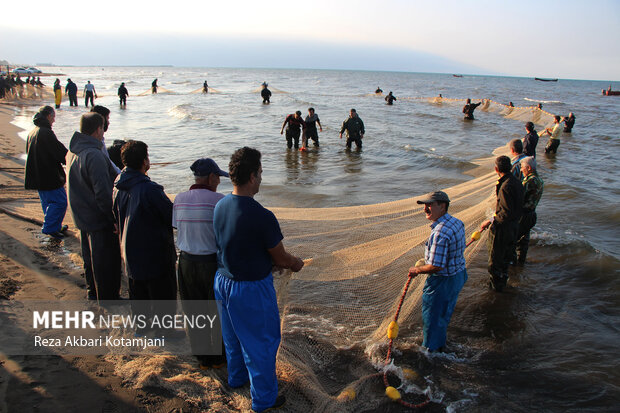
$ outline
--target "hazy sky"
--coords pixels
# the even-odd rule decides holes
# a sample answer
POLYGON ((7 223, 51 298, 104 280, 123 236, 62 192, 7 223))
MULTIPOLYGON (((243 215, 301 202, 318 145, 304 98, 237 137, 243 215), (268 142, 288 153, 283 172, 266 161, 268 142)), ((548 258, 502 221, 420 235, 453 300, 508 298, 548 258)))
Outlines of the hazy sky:
POLYGON ((11 19, 2 19, 0 26, 0 59, 25 63, 47 62, 78 65, 141 65, 276 67, 288 67, 445 72, 611 80, 620 80, 620 0, 568 0, 470 1, 362 0, 355 1, 321 0, 302 2, 278 0, 252 1, 219 0, 215 1, 193 0, 159 2, 136 0, 109 0, 102 2, 78 0, 31 0, 11 19))

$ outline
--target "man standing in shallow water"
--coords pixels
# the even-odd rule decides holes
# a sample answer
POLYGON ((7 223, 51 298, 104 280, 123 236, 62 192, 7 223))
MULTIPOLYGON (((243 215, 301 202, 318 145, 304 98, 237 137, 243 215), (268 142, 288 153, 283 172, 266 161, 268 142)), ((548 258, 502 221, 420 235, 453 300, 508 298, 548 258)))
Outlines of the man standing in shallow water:
POLYGON ((422 345, 430 351, 442 351, 446 343, 447 328, 456 304, 458 295, 468 278, 464 253, 466 243, 464 225, 461 221, 447 213, 450 201, 447 194, 441 191, 437 191, 416 202, 424 205, 424 211, 428 220, 432 221, 430 237, 426 243, 425 252, 425 265, 409 268, 409 275, 428 274, 423 291, 422 302, 423 333, 424 337, 422 345))
POLYGON ((499 156, 495 162, 495 170, 499 177, 496 187, 496 210, 492 219, 483 223, 480 230, 484 230, 490 226, 490 233, 487 240, 487 247, 489 252, 488 265, 488 271, 490 275, 490 287, 501 293, 506 285, 508 278, 508 267, 511 261, 517 238, 519 223, 521 217, 524 197, 524 192, 522 184, 511 172, 511 160, 506 156, 499 156))
POLYGON ((305 134, 306 125, 302 116, 302 111, 297 111, 293 114, 288 114, 285 120, 282 125, 281 130, 281 134, 283 134, 286 125, 286 134, 287 146, 289 149, 293 147, 293 140, 296 150, 299 146, 299 140, 302 129, 305 134))
POLYGON ((554 115, 554 126, 546 129, 542 132, 549 135, 549 140, 545 148, 545 154, 553 153, 553 154, 557 153, 557 149, 560 144, 560 136, 562 132, 561 121, 561 117, 558 115, 554 115))
POLYGON ((92 85, 89 79, 86 84, 84 90, 85 102, 85 106, 88 107, 88 106, 89 100, 92 107, 93 105, 94 107, 94 100, 97 96, 95 88, 93 84, 92 85))
POLYGON ((305 129, 302 141, 302 148, 306 148, 308 145, 309 139, 312 139, 315 147, 319 147, 319 139, 316 125, 318 125, 322 133, 322 126, 319 119, 318 115, 315 113, 315 109, 311 107, 308 110, 308 115, 305 119, 305 129))
POLYGON ((530 234, 531 229, 535 226, 537 219, 537 215, 535 210, 542 196, 544 185, 543 181, 538 175, 536 171, 536 160, 532 157, 526 157, 521 162, 521 166, 524 176, 522 180, 522 184, 524 188, 524 193, 523 214, 519 221, 519 227, 516 247, 516 251, 513 255, 513 264, 518 265, 522 265, 525 263, 529 246, 530 234))
POLYGON ((361 151, 362 145, 362 140, 365 132, 364 123, 358 115, 355 109, 351 109, 349 116, 343 123, 340 131, 339 138, 342 139, 342 136, 345 131, 347 132, 347 138, 346 145, 347 149, 351 149, 352 143, 355 142, 357 149, 361 151))
POLYGON ((463 114, 465 114, 464 119, 465 120, 473 120, 475 119, 473 115, 474 111, 477 107, 481 105, 482 102, 476 103, 471 103, 471 99, 468 98, 465 105, 462 110, 463 114))

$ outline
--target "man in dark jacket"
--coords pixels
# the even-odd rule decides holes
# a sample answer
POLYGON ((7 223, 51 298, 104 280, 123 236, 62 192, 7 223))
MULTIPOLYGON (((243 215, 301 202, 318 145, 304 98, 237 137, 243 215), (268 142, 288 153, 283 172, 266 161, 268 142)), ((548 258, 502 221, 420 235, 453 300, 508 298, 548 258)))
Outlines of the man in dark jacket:
POLYGON ((127 97, 129 94, 124 82, 123 81, 118 89, 118 94, 121 108, 122 107, 126 107, 126 101, 127 97))
POLYGON ((269 104, 270 102, 270 98, 272 94, 272 93, 267 87, 267 83, 264 82, 262 85, 261 96, 263 100, 263 104, 269 104))
POLYGON ((121 271, 120 247, 112 209, 112 198, 113 182, 117 175, 110 161, 101 150, 104 131, 104 118, 98 113, 90 112, 83 115, 80 122, 80 132, 75 132, 70 142, 70 154, 68 173, 68 192, 71 209, 75 224, 81 231, 81 242, 85 273, 89 299, 106 300, 114 300, 119 298, 121 271))
POLYGON ((68 80, 67 78, 67 84, 65 88, 65 93, 69 96, 70 106, 74 106, 77 107, 78 105, 77 94, 78 88, 76 84, 69 78, 68 80))
POLYGON ((55 118, 55 110, 50 106, 44 106, 39 109, 38 113, 34 115, 33 122, 36 127, 28 134, 26 149, 27 157, 25 171, 25 188, 38 190, 44 217, 42 232, 56 238, 63 238, 68 226, 62 224, 67 208, 67 196, 65 188, 66 176, 63 166, 67 151, 66 147, 59 141, 52 129, 55 118))
POLYGON ((386 103, 387 101, 387 105, 393 105, 393 101, 398 99, 394 96, 391 90, 388 95, 385 98, 386 103))
POLYGON ((170 314, 175 315, 177 288, 175 273, 176 254, 172 226, 173 204, 164 192, 163 187, 152 181, 146 174, 150 167, 147 146, 144 142, 129 140, 120 151, 125 168, 115 182, 114 201, 113 209, 120 236, 126 273, 128 277, 130 298, 133 310, 148 316, 170 314), (151 305, 153 300, 166 300, 158 305, 151 305))
POLYGON ((339 136, 341 140, 342 136, 346 129, 347 135, 347 139, 346 146, 349 150, 351 147, 354 141, 358 150, 362 148, 362 141, 365 131, 364 124, 360 117, 357 114, 355 109, 351 109, 349 117, 343 122, 339 136))
POLYGON ((524 188, 524 196, 523 213, 519 223, 519 228, 516 246, 512 261, 514 265, 522 265, 525 263, 529 246, 530 234, 531 229, 535 226, 537 219, 537 215, 535 210, 542 196, 544 187, 544 182, 538 175, 536 171, 536 160, 532 157, 526 157, 521 162, 523 174, 522 184, 524 188))
POLYGON ((496 208, 493 218, 483 223, 481 229, 484 230, 490 226, 490 232, 487 243, 489 253, 488 270, 490 277, 490 286, 500 293, 505 288, 508 278, 508 270, 517 239, 519 221, 521 217, 524 197, 524 189, 520 182, 511 172, 511 159, 506 156, 499 156, 495 162, 495 171, 500 177, 495 188, 497 197, 496 208))
POLYGON ((565 123, 564 130, 562 130, 566 133, 571 133, 576 119, 574 113, 570 112, 568 117, 563 118, 564 125, 565 123))
POLYGON ((462 111, 465 116, 464 115, 464 120, 473 120, 475 119, 473 115, 474 111, 477 107, 481 105, 482 102, 476 103, 471 103, 471 99, 467 98, 466 105, 463 107, 462 111))
POLYGON ((536 157, 536 148, 539 138, 539 134, 535 131, 533 122, 527 122, 525 125, 526 134, 523 139, 523 154, 526 156, 531 156, 536 157))

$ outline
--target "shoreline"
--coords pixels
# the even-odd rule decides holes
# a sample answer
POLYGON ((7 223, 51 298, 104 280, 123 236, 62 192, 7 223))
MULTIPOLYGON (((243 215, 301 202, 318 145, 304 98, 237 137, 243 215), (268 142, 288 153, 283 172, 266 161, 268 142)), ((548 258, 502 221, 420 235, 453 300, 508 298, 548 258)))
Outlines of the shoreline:
MULTIPOLYGON (((74 225, 70 231, 71 235, 59 242, 48 238, 39 232, 43 216, 36 191, 23 189, 24 161, 21 157, 25 151, 25 142, 18 134, 23 130, 12 123, 15 113, 15 104, 2 102, 0 108, 0 235, 0 299, 69 300, 85 299, 84 281, 79 256, 81 249, 74 225)), ((134 388, 115 372, 118 366, 104 356, 9 356, 1 355, 0 363, 0 412, 20 411, 120 411, 124 412, 147 411, 167 412, 174 411, 200 411, 196 407, 164 388, 157 386, 134 388)), ((69 212, 64 220, 71 225, 69 212)))

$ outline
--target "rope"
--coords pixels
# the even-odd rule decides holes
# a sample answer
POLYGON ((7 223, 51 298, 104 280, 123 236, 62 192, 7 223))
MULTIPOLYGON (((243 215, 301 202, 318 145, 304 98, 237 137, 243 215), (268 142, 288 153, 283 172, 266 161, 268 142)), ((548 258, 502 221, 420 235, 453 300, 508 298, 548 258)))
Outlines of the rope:
MULTIPOLYGON (((398 334, 398 325, 397 323, 400 312, 413 277, 410 273, 405 284, 397 306, 393 321, 388 328, 388 332, 387 332, 389 340, 387 353, 384 368, 388 366, 390 364, 394 339, 398 334)), ((428 394, 425 401, 415 404, 404 401, 400 396, 400 393, 395 388, 391 387, 388 381, 388 370, 384 369, 383 378, 383 382, 386 389, 386 395, 392 399, 405 407, 413 409, 418 409, 427 405, 431 402, 428 394)), ((465 248, 469 247, 474 242, 480 239, 482 233, 485 229, 480 230, 482 231, 475 231, 471 236, 470 241, 466 244, 465 248)), ((423 265, 423 260, 419 260, 415 265, 418 266, 423 265)))

